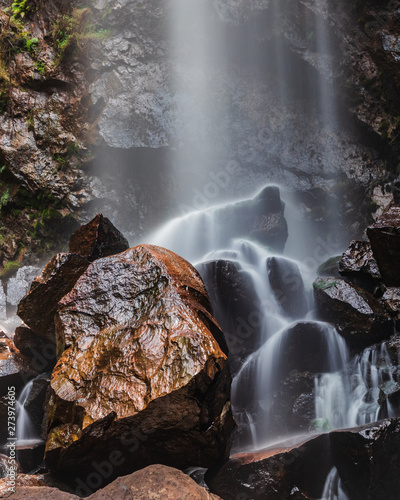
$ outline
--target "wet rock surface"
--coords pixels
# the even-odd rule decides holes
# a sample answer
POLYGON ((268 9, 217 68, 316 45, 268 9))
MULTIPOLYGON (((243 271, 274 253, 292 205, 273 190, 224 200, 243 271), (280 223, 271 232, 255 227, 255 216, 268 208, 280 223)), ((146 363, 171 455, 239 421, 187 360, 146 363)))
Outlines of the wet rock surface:
POLYGON ((17 270, 15 278, 11 278, 7 283, 7 302, 12 306, 17 306, 22 298, 28 293, 29 289, 34 278, 39 275, 41 270, 39 267, 29 266, 25 266, 17 270))
POLYGON ((56 355, 55 345, 47 343, 39 337, 29 328, 25 324, 16 328, 13 341, 15 345, 23 355, 29 358, 32 364, 37 370, 41 372, 46 370, 50 370, 54 367, 56 355))
POLYGON ((319 266, 317 272, 318 276, 323 277, 336 277, 340 278, 339 269, 339 263, 342 257, 340 256, 337 256, 330 258, 319 266))
POLYGON ((312 430, 312 424, 315 419, 315 373, 295 371, 282 381, 276 392, 273 400, 271 413, 272 417, 272 424, 281 429, 284 427, 287 434, 302 432, 306 433, 312 430))
POLYGON ((73 254, 79 254, 91 262, 97 259, 122 252, 128 249, 129 245, 127 240, 103 214, 98 214, 94 219, 87 224, 81 227, 71 236, 69 244, 69 252, 73 254))
POLYGON ((320 498, 323 489, 325 478, 330 469, 329 446, 329 440, 328 435, 322 435, 310 440, 298 438, 297 443, 285 442, 258 452, 233 455, 218 471, 212 469, 207 472, 206 479, 211 491, 220 496, 225 500, 235 500, 241 496, 255 500, 292 498, 291 493, 294 489, 305 496, 309 495, 313 498, 320 498))
POLYGON ((349 247, 344 253, 339 263, 339 270, 340 274, 349 280, 355 285, 364 289, 373 294, 382 283, 382 278, 376 261, 372 252, 371 243, 364 241, 352 241, 349 247))
POLYGON ((22 355, 15 346, 13 342, 7 339, 3 341, 5 345, 0 354, 0 396, 3 396, 7 394, 7 388, 10 386, 14 386, 18 392, 29 380, 38 374, 38 372, 28 358, 22 355))
POLYGON ((390 419, 357 428, 334 431, 301 442, 301 438, 295 443, 288 442, 257 452, 234 455, 218 469, 210 469, 206 475, 206 480, 211 490, 226 500, 235 500, 240 495, 254 500, 292 498, 291 493, 301 495, 299 498, 321 498, 325 480, 331 468, 336 467, 345 490, 351 500, 372 499, 386 499, 395 500, 399 486, 399 419, 390 419))
POLYGON ((4 478, 7 477, 10 469, 10 465, 13 465, 15 468, 15 474, 23 472, 20 466, 17 461, 10 462, 10 457, 7 455, 0 454, 0 478, 4 478))
MULTIPOLYGON (((178 61, 169 37, 169 26, 176 21, 169 2, 148 2, 146 6, 137 0, 92 3, 84 16, 90 24, 81 24, 74 8, 78 3, 52 0, 43 8, 27 12, 21 22, 38 44, 34 51, 21 50, 8 68, 16 83, 10 90, 11 103, 5 102, 1 115, 1 153, 6 167, 9 202, 3 209, 7 237, 0 245, 6 259, 28 258, 36 239, 29 236, 35 223, 48 225, 41 215, 43 209, 52 208, 48 235, 56 234, 60 226, 68 227, 68 213, 81 221, 90 219, 99 210, 106 209, 108 216, 139 236, 144 218, 150 224, 155 216, 174 213, 176 198, 186 185, 205 187, 223 172, 231 161, 237 166, 233 182, 222 183, 221 194, 241 194, 268 182, 279 182, 295 190, 322 190, 332 203, 340 202, 340 215, 345 227, 361 229, 359 201, 367 211, 374 181, 391 184, 394 178, 385 171, 384 161, 388 156, 394 172, 398 161, 398 124, 392 110, 397 108, 398 73, 396 11, 383 4, 329 5, 296 0, 286 14, 272 2, 210 2, 204 21, 204 37, 208 40, 209 26, 215 27, 229 49, 218 68, 218 77, 212 77, 209 101, 218 103, 221 96, 226 108, 225 119, 207 126, 206 137, 197 136, 194 144, 184 145, 199 156, 207 145, 228 132, 231 137, 220 142, 218 159, 210 175, 187 167, 184 174, 173 182, 167 180, 171 153, 185 130, 185 120, 176 119, 176 101, 189 99, 194 70, 178 61), (333 78, 333 88, 345 111, 340 117, 340 127, 326 127, 314 104, 316 88, 312 85, 306 92, 307 83, 320 81, 333 78), (53 27, 67 15, 82 32, 87 28, 94 41, 80 40, 83 49, 59 54, 53 27), (333 49, 321 54, 313 34, 322 27, 333 49), (22 194, 21 187, 34 197, 45 197, 44 206, 32 208, 22 194), (283 44, 286 71, 278 71, 275 47, 283 44), (172 75, 178 75, 185 83, 179 91, 171 86, 172 75), (249 39, 252 50, 269 57, 248 57, 249 39), (135 169, 126 168, 127 158, 134 158, 135 169), (284 105, 278 97, 283 88, 287 94, 284 105), (22 213, 16 217, 11 211, 22 204, 22 213), (333 190, 329 180, 333 178, 340 179, 333 190), (21 242, 27 250, 22 256, 18 246, 21 242), (99 33, 90 33, 92 25, 99 26, 99 33), (342 200, 341 191, 352 192, 342 200), (125 213, 133 214, 127 224, 125 213), (293 75, 305 75, 300 82, 293 75), (102 168, 94 168, 94 159, 102 168), (150 168, 152 183, 147 181, 150 168), (257 180, 251 180, 250 170, 257 180)), ((332 219, 332 208, 320 203, 310 217, 321 222, 332 219)), ((199 124, 205 122, 204 109, 195 107, 191 111, 199 124)), ((186 189, 186 202, 193 208, 193 190, 186 189)), ((189 16, 189 30, 201 21, 189 16)), ((1 21, 5 27, 8 18, 5 14, 1 21)))
POLYGON ((78 279, 83 273, 89 265, 89 261, 83 257, 77 254, 66 254, 61 253, 56 255, 46 266, 40 275, 33 281, 30 291, 26 297, 19 302, 18 309, 18 315, 35 334, 46 342, 51 344, 55 344, 54 328, 54 316, 56 312, 58 301, 72 289, 78 279))
POLYGON ((273 186, 266 186, 252 199, 225 205, 224 207, 216 208, 213 212, 213 217, 215 226, 214 230, 217 237, 224 244, 233 238, 239 238, 243 237, 253 240, 278 252, 283 252, 288 235, 287 223, 284 214, 285 205, 281 200, 279 187, 273 186))
MULTIPOLYGON (((281 373, 281 375, 286 375, 293 370, 300 372, 320 373, 325 372, 335 371, 339 368, 334 364, 332 366, 332 360, 336 360, 340 357, 337 346, 332 346, 330 342, 332 332, 324 323, 300 321, 295 324, 287 328, 282 337, 282 344, 280 354, 285 373, 281 373)), ((277 370, 281 369, 278 365, 277 370)))
POLYGON ((395 287, 400 285, 400 265, 398 257, 400 253, 400 206, 392 206, 389 210, 382 215, 376 222, 367 229, 368 238, 370 239, 372 250, 379 267, 383 280, 386 285, 395 287))
POLYGON ((261 307, 260 301, 252 285, 251 275, 240 269, 239 264, 232 261, 218 260, 204 263, 197 267, 204 282, 214 309, 214 314, 224 334, 229 350, 229 360, 231 368, 234 374, 238 370, 248 355, 256 351, 261 345, 260 329, 261 307))
POLYGON ((35 430, 36 435, 45 438, 45 433, 47 413, 48 393, 50 382, 50 373, 39 375, 34 379, 31 390, 25 403, 25 408, 28 413, 35 430))
MULTIPOLYGON (((26 476, 18 474, 16 480, 17 485, 16 492, 11 494, 14 500, 78 500, 84 495, 91 500, 107 500, 111 498, 118 500, 172 500, 221 500, 218 496, 210 493, 204 488, 198 485, 189 477, 180 471, 163 465, 153 465, 129 475, 119 478, 104 488, 92 494, 90 488, 81 484, 76 488, 77 495, 61 491, 53 487, 45 485, 47 477, 41 476, 26 476)), ((6 491, 6 483, 3 479, 0 483, 0 492, 3 498, 8 498, 6 491)))
POLYGON ((296 319, 304 317, 308 308, 306 295, 303 280, 301 276, 299 268, 297 264, 287 259, 275 257, 267 258, 267 264, 268 276, 271 287, 277 301, 284 312, 292 319, 296 319))
POLYGON ((89 497, 90 500, 107 500, 110 498, 118 499, 123 498, 135 500, 147 500, 151 498, 155 500, 175 500, 178 498, 184 500, 221 500, 217 496, 212 494, 197 484, 189 477, 180 471, 172 468, 160 465, 153 465, 144 469, 119 479, 89 497))
POLYGON ((385 291, 381 299, 382 302, 385 306, 387 310, 394 318, 399 319, 400 309, 400 288, 394 287, 388 287, 385 291))
POLYGON ((52 375, 46 454, 46 463, 51 470, 67 475, 72 472, 82 474, 101 458, 107 460, 114 449, 122 455, 120 471, 128 472, 147 464, 160 462, 181 468, 194 464, 206 467, 228 452, 230 434, 234 426, 229 405, 230 378, 225 355, 210 331, 219 329, 212 316, 206 290, 198 274, 191 265, 173 253, 159 247, 142 245, 117 255, 97 260, 91 264, 68 295, 60 301, 56 318, 56 333, 60 357, 52 375))
POLYGON ((400 486, 399 446, 400 426, 399 419, 392 419, 354 430, 338 431, 331 433, 330 439, 333 461, 339 472, 342 481, 352 500, 359 500, 367 498, 388 499, 395 499, 400 486))
POLYGON ((392 319, 387 313, 381 303, 366 291, 339 279, 331 278, 318 278, 314 283, 314 292, 318 313, 321 319, 333 324, 341 335, 353 346, 358 347, 367 346, 379 341, 387 339, 394 333, 394 324, 392 319))

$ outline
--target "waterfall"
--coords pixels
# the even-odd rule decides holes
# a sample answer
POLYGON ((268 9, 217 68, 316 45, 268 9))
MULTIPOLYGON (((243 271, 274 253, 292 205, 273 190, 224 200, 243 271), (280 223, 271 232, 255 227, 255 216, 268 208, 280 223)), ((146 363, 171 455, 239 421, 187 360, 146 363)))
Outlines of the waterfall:
POLYGON ((348 500, 348 497, 343 488, 342 483, 340 479, 339 474, 336 468, 333 468, 328 475, 324 487, 323 494, 320 500, 348 500))
POLYGON ((355 356, 345 371, 330 374, 327 373, 315 379, 316 419, 322 422, 326 422, 329 429, 334 429, 359 426, 374 422, 383 417, 392 417, 396 415, 386 395, 399 388, 393 376, 393 367, 385 343, 378 346, 366 348, 362 353, 355 356))
POLYGON ((196 197, 199 197, 201 208, 212 205, 220 191, 212 189, 203 196, 198 190, 200 182, 210 181, 225 168, 227 152, 230 146, 230 137, 228 131, 226 117, 227 102, 223 91, 226 79, 225 75, 224 38, 221 28, 216 22, 216 15, 212 5, 208 0, 173 0, 170 4, 169 26, 170 56, 174 62, 171 74, 171 83, 174 89, 174 104, 176 108, 176 118, 173 128, 173 141, 172 145, 173 159, 170 175, 180 187, 181 200, 190 203, 189 207, 196 208, 196 197), (183 191, 193 194, 185 199, 183 191))
MULTIPOLYGON (((293 425, 289 427, 287 422, 281 419, 276 399, 289 397, 280 386, 294 370, 302 372, 308 369, 312 370, 332 372, 336 375, 337 371, 343 368, 347 361, 348 355, 344 340, 337 333, 334 328, 327 324, 315 321, 308 320, 295 322, 290 324, 273 335, 257 352, 250 356, 234 380, 232 386, 232 400, 233 408, 239 428, 242 432, 234 448, 238 451, 243 448, 255 450, 266 447, 284 440, 291 435, 307 433, 313 426, 320 430, 324 427, 319 425, 325 420, 317 415, 316 420, 309 421, 307 430, 293 425), (251 427, 251 434, 245 432, 247 426, 251 427), (300 343, 304 343, 304 348, 300 347, 300 343), (295 336, 301 336, 298 341, 295 336), (310 352, 315 349, 314 353, 310 352)), ((321 392, 322 405, 327 403, 321 392)))
MULTIPOLYGON (((234 349, 240 341, 251 342, 255 347, 239 369, 233 365, 232 404, 241 432, 234 448, 238 451, 245 448, 260 448, 280 439, 285 439, 296 431, 305 433, 303 428, 288 429, 285 421, 274 422, 274 400, 282 382, 292 370, 306 371, 313 370, 323 376, 336 376, 348 364, 348 354, 345 342, 330 325, 314 320, 311 310, 312 300, 307 300, 310 293, 304 285, 303 272, 307 275, 306 286, 309 282, 309 269, 305 269, 302 263, 285 257, 254 241, 236 237, 237 228, 221 224, 221 214, 229 213, 233 205, 229 204, 193 213, 173 220, 166 226, 151 235, 150 242, 173 250, 195 263, 207 287, 211 286, 213 277, 209 275, 210 263, 223 261, 232 262, 240 275, 247 277, 249 292, 255 294, 248 316, 242 318, 241 331, 236 332, 217 296, 214 297, 213 307, 215 316, 224 329, 233 356, 242 354, 234 349), (247 332, 255 338, 249 340, 247 332), (296 349, 302 355, 296 356, 296 349)), ((318 397, 324 407, 328 396, 319 390, 318 397)), ((311 421, 307 423, 306 433, 315 422, 311 421)), ((321 421, 327 417, 318 414, 316 419, 321 421)), ((245 206, 242 199, 239 207, 245 206)))
MULTIPOLYGON (((313 314, 313 300, 311 286, 319 265, 342 250, 332 234, 337 234, 336 207, 329 202, 324 206, 317 224, 304 222, 285 185, 280 187, 289 228, 289 239, 284 252, 284 242, 275 245, 251 237, 248 230, 249 219, 241 219, 235 207, 249 199, 249 192, 275 178, 272 171, 276 166, 263 165, 263 175, 243 173, 253 160, 258 167, 260 150, 268 158, 277 157, 283 185, 291 174, 286 172, 293 163, 292 140, 299 131, 293 130, 290 99, 296 91, 292 82, 296 81, 309 105, 308 116, 317 123, 311 157, 301 155, 296 159, 314 164, 311 175, 322 176, 333 187, 337 170, 337 160, 334 144, 339 122, 334 87, 335 51, 330 38, 330 17, 328 1, 301 2, 297 37, 302 39, 304 47, 301 56, 310 64, 309 73, 297 76, 290 53, 290 35, 285 28, 288 7, 278 0, 264 1, 249 5, 241 1, 228 4, 214 0, 175 0, 171 3, 170 26, 172 68, 171 78, 175 89, 177 118, 174 131, 172 176, 181 191, 176 203, 186 203, 183 215, 172 220, 146 238, 148 242, 169 248, 196 265, 212 298, 214 314, 223 328, 231 354, 232 404, 239 430, 233 450, 257 449, 292 435, 325 431, 372 422, 382 415, 382 398, 386 399, 384 412, 391 417, 393 411, 386 395, 397 385, 392 374, 384 365, 389 363, 386 348, 370 348, 351 359, 344 340, 330 325, 317 321, 313 314), (247 307, 238 306, 233 296, 231 304, 229 276, 224 277, 224 290, 218 290, 219 271, 224 267, 241 282, 241 293, 247 307), (254 112, 253 91, 260 99, 272 94, 271 117, 261 117, 254 112), (229 24, 237 26, 242 43, 229 47, 229 24), (241 125, 247 130, 249 140, 236 144, 241 125), (240 167, 227 171, 220 176, 221 168, 233 159, 240 167), (265 136, 264 149, 260 149, 252 135, 265 136), (222 184, 235 186, 221 197, 222 184), (212 188, 200 184, 210 178, 216 180, 212 188), (254 80, 249 83, 244 77, 247 70, 254 80), (307 408, 299 419, 298 408, 307 408), (193 173, 198 183, 192 190, 193 173), (252 125, 247 113, 257 119, 252 125), (322 225, 326 238, 320 236, 322 225)), ((330 476, 325 495, 328 499, 341 498, 340 483, 334 470, 330 476)), ((314 181, 304 180, 304 186, 315 188, 314 181)))
POLYGON ((30 416, 26 408, 26 404, 30 395, 35 379, 31 379, 24 387, 17 401, 17 409, 16 432, 16 447, 21 449, 22 448, 32 447, 42 442, 38 435, 30 416))

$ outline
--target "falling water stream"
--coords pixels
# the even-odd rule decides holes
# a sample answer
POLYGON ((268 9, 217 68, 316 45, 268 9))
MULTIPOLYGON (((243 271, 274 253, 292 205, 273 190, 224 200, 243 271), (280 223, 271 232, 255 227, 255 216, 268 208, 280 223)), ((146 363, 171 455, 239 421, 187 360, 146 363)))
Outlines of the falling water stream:
MULTIPOLYGON (((260 449, 277 444, 297 435, 303 438, 305 433, 321 432, 367 424, 386 416, 395 416, 386 395, 397 385, 394 380, 389 357, 385 344, 368 348, 351 359, 344 340, 331 325, 316 320, 313 315, 313 302, 310 291, 311 276, 310 271, 302 262, 286 258, 255 242, 226 233, 222 235, 215 230, 218 226, 215 220, 221 207, 213 209, 196 212, 174 220, 150 237, 150 242, 174 250, 196 265, 207 286, 207 270, 209 263, 222 260, 234 263, 240 271, 248 276, 263 312, 257 326, 259 348, 249 355, 233 378, 232 387, 232 405, 239 430, 232 452, 260 449), (284 421, 277 422, 274 416, 276 395, 282 382, 292 369, 307 370, 309 366, 302 366, 302 357, 308 350, 317 352, 319 372, 314 375, 314 418, 310 419, 308 428, 289 429, 284 421), (286 270, 286 276, 290 275, 292 288, 303 296, 301 307, 294 312, 285 310, 270 281, 268 270, 271 259, 286 270), (296 342, 295 335, 302 335, 307 350, 301 350, 299 356, 290 362, 291 344, 296 342)), ((333 470, 327 479, 323 500, 346 500, 337 471, 333 470)), ((224 314, 217 301, 213 305, 217 320, 224 314)), ((226 332, 229 346, 230 332, 226 332)))
MULTIPOLYGON (((149 242, 171 249, 194 264, 207 284, 207 270, 211 261, 229 261, 248 277, 259 304, 255 312, 261 315, 258 322, 256 347, 235 371, 232 386, 232 404, 239 430, 233 450, 237 451, 261 449, 296 435, 350 427, 375 421, 382 416, 383 406, 388 417, 394 414, 388 400, 382 406, 382 399, 396 383, 391 372, 386 347, 370 348, 352 359, 343 339, 332 326, 318 321, 313 312, 312 284, 318 265, 306 266, 306 258, 317 244, 310 228, 290 222, 294 204, 283 186, 280 191, 286 206, 285 215, 289 222, 289 242, 283 255, 235 232, 231 221, 225 228, 217 218, 220 211, 229 208, 229 204, 198 210, 173 220, 147 238, 149 242), (284 380, 301 365, 301 359, 293 354, 292 344, 297 336, 304 340, 305 348, 300 353, 316 351, 314 375, 311 384, 314 408, 313 415, 307 425, 297 427, 274 417, 276 397, 284 380), (296 296, 299 306, 295 312, 285 308, 274 288, 269 271, 274 266, 282 266, 281 272, 296 276, 296 283, 286 284, 296 296)), ((195 0, 177 0, 171 28, 177 68, 174 77, 177 92, 180 96, 177 107, 181 135, 175 151, 174 175, 183 175, 193 161, 198 162, 196 168, 210 171, 226 152, 232 139, 222 119, 227 112, 224 101, 215 94, 225 49, 222 35, 212 26, 205 37, 204 28, 207 22, 209 2, 195 0), (202 152, 194 155, 195 161, 188 153, 192 144, 201 144, 202 152), (187 16, 196 20, 188 31, 186 24, 187 16)), ((318 0, 320 11, 326 19, 315 16, 310 25, 310 34, 315 37, 315 52, 310 54, 310 60, 315 67, 324 67, 324 77, 318 77, 315 102, 324 133, 329 136, 331 128, 337 126, 336 106, 329 74, 333 72, 329 37, 326 32, 327 1, 318 0)), ((327 479, 322 498, 326 500, 346 500, 337 470, 333 469, 327 479)), ((288 70, 282 38, 278 35, 269 56, 276 59, 274 67, 283 81, 288 70)), ((284 15, 279 2, 273 1, 270 6, 271 17, 279 18, 284 15)), ((225 313, 216 299, 213 308, 218 321, 225 313)), ((321 169, 332 152, 321 146, 321 169)), ((287 98, 284 86, 280 86, 278 98, 283 104, 287 98)), ((339 252, 337 246, 326 253, 325 258, 339 252)), ((237 202, 253 196, 248 196, 232 200, 237 202)), ((284 154, 289 154, 290 139, 284 154)), ((308 366, 301 366, 302 371, 308 371, 308 366)))
MULTIPOLYGON (((382 416, 382 407, 386 405, 387 416, 394 416, 389 401, 382 405, 381 398, 390 393, 396 383, 390 368, 390 360, 385 345, 369 348, 351 360, 344 340, 331 325, 317 321, 312 312, 313 303, 309 293, 310 285, 309 270, 300 262, 285 258, 255 242, 216 232, 218 225, 214 219, 221 207, 209 210, 197 212, 174 220, 161 230, 150 237, 150 242, 172 249, 194 263, 207 284, 206 271, 209 262, 223 260, 232 262, 248 276, 263 312, 257 330, 259 348, 246 359, 232 383, 232 402, 238 424, 250 430, 247 438, 233 448, 237 451, 245 449, 259 449, 285 439, 290 435, 282 421, 279 430, 273 420, 273 399, 282 381, 301 359, 294 359, 293 364, 286 368, 290 346, 294 341, 294 335, 303 335, 303 342, 312 342, 307 348, 318 350, 318 368, 314 381, 315 419, 309 422, 309 427, 318 431, 352 427, 376 421, 382 416), (305 299, 297 311, 285 311, 271 285, 268 271, 270 259, 277 259, 285 272, 291 271, 289 287, 298 291, 305 299), (293 268, 298 269, 297 281, 293 279, 293 268)), ((214 302, 214 312, 217 319, 224 314, 214 302)))
POLYGON ((26 404, 30 395, 35 379, 31 379, 24 387, 17 401, 16 439, 16 449, 31 448, 41 443, 43 442, 39 437, 29 414, 26 408, 26 404))

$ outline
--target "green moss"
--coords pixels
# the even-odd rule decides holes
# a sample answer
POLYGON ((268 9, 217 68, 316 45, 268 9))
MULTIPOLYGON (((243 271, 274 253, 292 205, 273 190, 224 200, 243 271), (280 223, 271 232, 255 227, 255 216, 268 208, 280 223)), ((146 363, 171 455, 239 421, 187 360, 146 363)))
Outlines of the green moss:
POLYGON ((312 421, 310 427, 310 431, 314 431, 327 432, 333 429, 330 423, 329 419, 325 418, 320 418, 322 419, 316 419, 312 421))
POLYGON ((337 283, 337 281, 333 280, 335 281, 330 280, 318 279, 318 280, 314 282, 313 286, 318 289, 323 290, 325 290, 334 287, 337 283))
POLYGON ((11 260, 7 262, 6 263, 3 268, 0 272, 0 278, 5 279, 6 279, 16 273, 19 268, 21 267, 21 263, 19 261, 11 260))
POLYGON ((9 188, 6 188, 4 192, 2 194, 0 198, 0 212, 2 207, 6 206, 9 200, 10 195, 9 188))
POLYGON ((13 60, 18 53, 27 52, 35 63, 39 72, 44 71, 44 63, 38 60, 39 46, 39 39, 31 35, 23 23, 23 19, 28 11, 36 4, 35 0, 20 0, 14 2, 10 10, 11 14, 8 19, 7 24, 0 32, 0 114, 8 113, 12 106, 12 89, 16 87, 22 90, 20 80, 14 77, 14 71, 13 60))
POLYGON ((89 8, 73 9, 72 15, 64 15, 60 16, 53 29, 53 43, 58 55, 58 64, 66 63, 71 57, 83 55, 88 48, 91 42, 96 41, 101 41, 110 36, 111 31, 103 27, 101 23, 92 23, 93 17, 92 11, 89 8))

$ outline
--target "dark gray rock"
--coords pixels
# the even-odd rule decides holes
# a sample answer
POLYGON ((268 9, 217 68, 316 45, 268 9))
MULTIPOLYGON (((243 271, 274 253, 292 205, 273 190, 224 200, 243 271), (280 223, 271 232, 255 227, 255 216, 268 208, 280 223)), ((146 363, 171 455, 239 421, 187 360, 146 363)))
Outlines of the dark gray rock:
POLYGON ((261 334, 260 329, 262 322, 262 307, 259 298, 255 292, 251 278, 249 274, 240 269, 239 264, 231 261, 218 260, 200 264, 197 268, 206 286, 213 308, 214 314, 223 332, 229 351, 229 362, 232 372, 236 373, 248 355, 256 351, 261 345, 261 334))
POLYGON ((394 332, 394 321, 388 314, 381 303, 366 291, 339 279, 331 278, 318 278, 313 284, 318 314, 322 320, 332 323, 340 334, 354 347, 365 347, 390 337, 394 332))
POLYGON ((400 419, 392 419, 361 428, 342 431, 335 431, 330 434, 332 460, 338 471, 343 484, 351 500, 377 499, 382 500, 397 500, 400 487, 400 419))
POLYGON ((319 267, 317 271, 318 276, 323 277, 340 277, 339 270, 339 263, 341 259, 341 256, 336 256, 330 258, 326 261, 322 263, 319 267))
POLYGON ((376 261, 373 255, 371 245, 369 242, 363 241, 352 241, 349 247, 344 253, 339 263, 339 270, 340 274, 357 286, 363 288, 373 295, 381 290, 379 288, 382 283, 382 278, 376 261))
POLYGON ((280 383, 279 387, 274 396, 271 412, 274 425, 282 427, 283 421, 288 435, 295 433, 309 432, 312 428, 313 422, 315 418, 315 374, 308 372, 299 372, 295 370, 280 383))
POLYGON ((303 318, 307 312, 308 308, 307 300, 303 280, 298 265, 294 262, 281 257, 272 257, 267 259, 267 263, 268 276, 271 287, 278 303, 284 312, 292 319, 296 319, 303 318))
POLYGON ((210 469, 206 474, 206 481, 212 492, 220 496, 225 500, 236 500, 240 498, 255 500, 279 500, 292 498, 290 493, 295 489, 300 494, 308 495, 312 498, 321 498, 325 479, 331 467, 329 452, 329 436, 325 434, 308 440, 307 437, 285 442, 258 452, 233 455, 220 469, 210 469))
POLYGON ((15 345, 23 355, 28 357, 31 361, 32 365, 40 372, 51 370, 54 366, 56 358, 55 344, 46 342, 39 337, 29 328, 25 325, 22 325, 16 328, 14 336, 14 341, 15 345))
POLYGON ((77 254, 71 254, 59 253, 46 265, 41 274, 33 281, 29 294, 19 303, 18 310, 18 315, 34 332, 38 336, 46 342, 51 344, 55 344, 54 328, 54 318, 59 300, 71 290, 80 276, 82 275, 89 265, 89 261, 83 257, 77 254))
POLYGON ((400 206, 392 206, 389 210, 382 215, 376 222, 367 229, 368 238, 370 239, 373 254, 378 264, 379 268, 384 284, 388 286, 395 287, 400 286, 400 262, 399 258, 400 252, 400 206))
POLYGON ((17 306, 21 300, 29 291, 32 281, 40 274, 41 268, 33 266, 25 266, 17 270, 16 278, 11 278, 7 283, 7 301, 10 305, 17 306))

